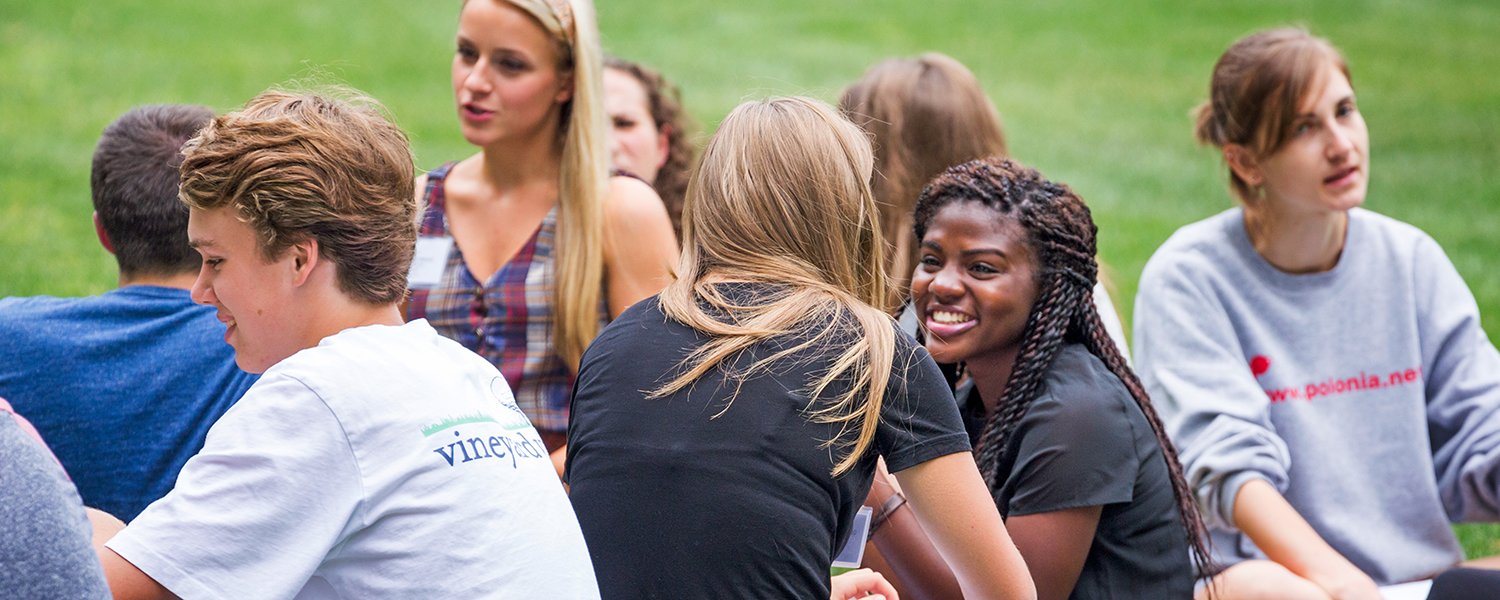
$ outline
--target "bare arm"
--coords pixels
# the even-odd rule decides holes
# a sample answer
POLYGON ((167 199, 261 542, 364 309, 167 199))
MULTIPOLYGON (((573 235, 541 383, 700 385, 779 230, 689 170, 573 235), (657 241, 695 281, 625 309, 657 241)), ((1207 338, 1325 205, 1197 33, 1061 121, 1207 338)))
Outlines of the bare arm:
MULTIPOLYGON (((946 599, 960 597, 962 593, 952 571, 921 527, 913 510, 903 503, 890 513, 879 529, 872 531, 865 555, 865 564, 884 575, 906 600, 946 599)), ((878 464, 875 478, 865 503, 878 514, 890 499, 900 493, 892 484, 882 459, 878 464)))
POLYGON ((1069 597, 1076 585, 1094 538, 1102 510, 1101 505, 1076 508, 1021 516, 1011 516, 1006 524, 1021 554, 1025 559, 1041 600, 1062 600, 1069 597))
POLYGON ((907 495, 919 522, 945 561, 952 567, 966 598, 1032 599, 1036 597, 1036 591, 1021 555, 1012 541, 970 454, 956 453, 937 458, 899 472, 896 476, 907 495))
POLYGON ((1330 546, 1296 511, 1269 482, 1262 479, 1253 479, 1240 486, 1235 498, 1233 515, 1237 526, 1272 560, 1297 575, 1315 583, 1336 599, 1357 599, 1380 600, 1377 584, 1330 546))
POLYGON ((110 549, 100 546, 97 548, 105 576, 115 600, 170 600, 178 598, 149 576, 110 549))
POLYGON ((611 179, 605 206, 605 263, 609 310, 612 319, 638 301, 656 294, 671 281, 671 270, 678 258, 677 242, 664 206, 653 190, 641 181, 626 177, 615 177, 611 179))
POLYGON ((99 558, 108 584, 113 596, 117 600, 128 599, 132 600, 173 599, 178 598, 145 573, 104 545, 116 534, 125 528, 125 524, 112 515, 93 508, 86 508, 86 512, 93 529, 93 546, 99 558))
MULTIPOLYGON (((1005 526, 1025 560, 1041 600, 1066 599, 1075 587, 1095 535, 1102 507, 1093 506, 1009 518, 1005 526)), ((866 560, 877 564, 877 570, 886 571, 895 586, 910 598, 952 598, 960 595, 957 581, 910 511, 897 510, 872 537, 872 543, 879 551, 873 555, 867 551, 866 560)), ((880 469, 866 504, 877 509, 895 492, 881 482, 884 469, 880 469)))
MULTIPOLYGON (((567 445, 565 444, 551 452, 549 457, 560 479, 565 476, 566 467, 567 445)), ((566 481, 564 484, 566 490, 566 481)))

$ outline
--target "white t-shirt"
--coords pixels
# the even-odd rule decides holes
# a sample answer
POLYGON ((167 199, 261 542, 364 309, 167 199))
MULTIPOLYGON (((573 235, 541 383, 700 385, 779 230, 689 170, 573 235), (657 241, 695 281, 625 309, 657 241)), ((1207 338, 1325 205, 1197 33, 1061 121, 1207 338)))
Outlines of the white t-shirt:
POLYGON ((172 492, 151 506, 106 545, 171 591, 185 598, 599 598, 594 573, 577 521, 539 437, 515 403, 506 381, 486 360, 438 334, 422 319, 399 327, 373 326, 345 330, 274 365, 209 431, 203 451, 186 463, 172 492))

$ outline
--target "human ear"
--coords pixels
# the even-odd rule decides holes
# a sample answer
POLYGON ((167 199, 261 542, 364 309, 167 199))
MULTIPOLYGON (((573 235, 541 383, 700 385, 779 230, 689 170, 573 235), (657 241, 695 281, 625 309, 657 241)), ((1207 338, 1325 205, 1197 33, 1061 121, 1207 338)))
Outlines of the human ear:
POLYGON ((1230 143, 1224 146, 1223 150, 1225 161, 1238 178, 1253 188, 1262 184, 1264 180, 1264 174, 1259 160, 1251 150, 1243 145, 1230 143))
POLYGON ((112 255, 116 253, 97 212, 94 212, 92 217, 96 231, 97 237, 104 249, 112 255))
POLYGON ((659 156, 656 167, 659 169, 667 162, 671 152, 669 135, 672 127, 670 124, 665 124, 660 127, 658 134, 658 140, 659 156))
POLYGON ((287 251, 292 254, 293 278, 293 284, 300 286, 307 282, 314 270, 320 262, 318 243, 315 238, 309 237, 307 239, 294 243, 287 251))
POLYGON ((561 80, 559 85, 559 89, 555 97, 555 102, 561 104, 570 101, 573 97, 575 80, 573 74, 570 72, 561 76, 561 80))

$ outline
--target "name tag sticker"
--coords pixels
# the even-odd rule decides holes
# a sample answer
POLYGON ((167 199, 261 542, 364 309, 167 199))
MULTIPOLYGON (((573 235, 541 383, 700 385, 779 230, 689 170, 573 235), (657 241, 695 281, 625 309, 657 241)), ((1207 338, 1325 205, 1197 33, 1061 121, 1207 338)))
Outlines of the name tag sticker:
POLYGON ((455 240, 450 235, 442 237, 419 237, 416 242, 415 253, 408 275, 408 287, 414 289, 422 289, 434 287, 440 282, 455 240))
POLYGON ((855 569, 860 568, 865 550, 873 512, 870 507, 861 507, 855 516, 848 538, 831 565, 836 569, 855 569))

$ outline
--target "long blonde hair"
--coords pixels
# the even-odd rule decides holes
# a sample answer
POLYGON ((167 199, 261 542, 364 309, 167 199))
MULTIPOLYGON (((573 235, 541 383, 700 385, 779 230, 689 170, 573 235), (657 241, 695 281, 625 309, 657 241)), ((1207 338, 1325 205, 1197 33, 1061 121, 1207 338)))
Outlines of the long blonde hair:
POLYGON ((871 187, 880 206, 884 234, 894 247, 886 266, 900 293, 904 295, 920 251, 912 230, 912 211, 924 185, 947 168, 977 158, 1008 155, 1000 116, 973 73, 957 60, 939 53, 927 53, 911 58, 892 58, 876 64, 843 92, 839 105, 844 114, 874 137, 876 173, 871 187))
POLYGON ((659 297, 665 315, 710 336, 710 340, 684 360, 684 372, 651 394, 660 397, 686 388, 714 369, 727 369, 732 356, 760 342, 796 332, 806 340, 729 374, 740 381, 804 349, 829 343, 843 350, 809 387, 808 417, 817 422, 839 424, 839 432, 824 447, 853 448, 838 461, 831 473, 839 476, 857 464, 872 443, 892 368, 895 343, 894 325, 886 312, 890 288, 883 266, 884 243, 869 180, 874 159, 867 135, 827 105, 811 98, 793 97, 743 103, 726 117, 704 152, 699 169, 690 182, 684 214, 686 247, 678 268, 679 277, 659 297), (774 284, 772 294, 747 305, 721 293, 716 282, 739 281, 774 284), (837 382, 852 382, 847 391, 827 403, 821 394, 837 382), (851 428, 858 430, 851 443, 846 435, 851 428))
POLYGON ((598 333, 604 282, 604 203, 608 188, 607 122, 602 103, 602 53, 591 0, 493 0, 509 2, 534 17, 559 45, 562 62, 558 69, 572 75, 572 98, 564 104, 560 132, 563 142, 559 188, 559 210, 555 251, 552 339, 554 350, 576 374, 583 351, 598 333))

